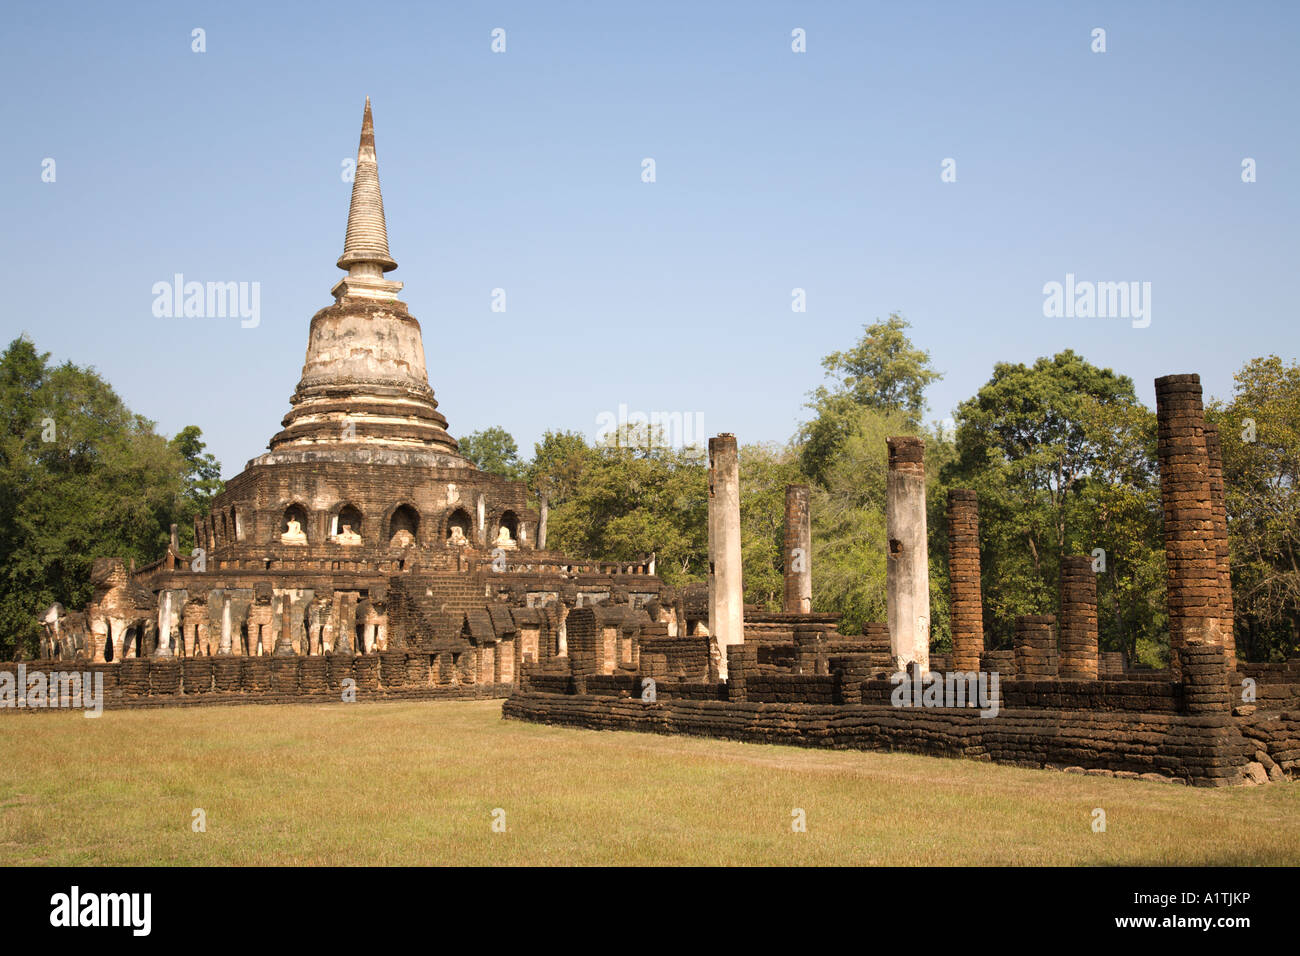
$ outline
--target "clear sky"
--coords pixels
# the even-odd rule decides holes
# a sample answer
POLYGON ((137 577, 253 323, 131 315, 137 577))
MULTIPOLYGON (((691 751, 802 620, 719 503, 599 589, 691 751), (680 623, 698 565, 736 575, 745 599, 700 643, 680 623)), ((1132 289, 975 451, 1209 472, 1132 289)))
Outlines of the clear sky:
POLYGON ((1199 371, 1209 395, 1227 396, 1235 370, 1260 353, 1296 359, 1300 114, 1300 3, 520 3, 11 3, 0 31, 0 254, 7 281, 0 327, 5 343, 23 331, 57 359, 97 367, 131 406, 168 434, 197 423, 230 478, 275 434, 301 371, 310 316, 331 301, 350 197, 341 164, 355 155, 365 95, 371 96, 390 242, 405 300, 422 324, 430 378, 454 436, 501 424, 527 452, 547 427, 595 433, 599 414, 619 409, 702 413, 706 432, 734 431, 742 441, 784 441, 796 430, 825 353, 852 345, 865 323, 901 311, 945 378, 929 390, 930 418, 942 419, 989 378, 995 361, 1028 361, 1067 348, 1134 378, 1140 398, 1152 405, 1155 375, 1199 371), (152 287, 179 272, 188 280, 260 283, 260 325, 244 329, 237 318, 155 318, 152 287), (1079 281, 1151 282, 1150 326, 1117 318, 1045 318, 1043 286, 1073 273, 1079 281), (791 312, 791 289, 806 289, 807 312, 791 312), (492 289, 506 290, 506 313, 491 312, 492 289), (493 28, 505 29, 506 52, 491 52, 493 28), (1257 182, 1242 183, 1244 158, 1256 160, 1257 182), (791 51, 793 29, 806 30, 806 53, 791 51), (1106 52, 1092 53, 1094 28, 1105 29, 1106 52), (656 182, 641 181, 644 158, 655 159, 656 182), (205 30, 206 53, 192 52, 194 28, 205 30), (940 181, 946 158, 955 160, 956 182, 940 181), (55 182, 42 182, 43 160, 55 160, 55 182))

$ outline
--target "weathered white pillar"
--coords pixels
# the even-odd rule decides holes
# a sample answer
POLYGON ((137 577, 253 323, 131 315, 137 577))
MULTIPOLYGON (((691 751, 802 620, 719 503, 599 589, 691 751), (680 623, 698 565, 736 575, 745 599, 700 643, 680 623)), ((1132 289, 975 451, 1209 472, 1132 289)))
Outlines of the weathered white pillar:
POLYGON ((549 500, 546 495, 542 495, 540 499, 540 507, 536 546, 538 550, 545 550, 546 546, 549 511, 549 500))
POLYGON ((709 630, 718 653, 718 674, 724 681, 727 676, 727 649, 730 645, 743 643, 743 605, 738 448, 734 434, 723 433, 709 440, 710 463, 708 505, 709 576, 709 630))
POLYGON ((162 590, 159 597, 158 638, 155 653, 155 657, 173 657, 171 645, 172 607, 172 592, 168 590, 162 590))
POLYGON ((810 492, 808 485, 793 484, 787 486, 785 499, 783 612, 788 613, 810 613, 812 592, 811 563, 810 492))
POLYGON ((887 438, 888 463, 886 512, 888 545, 887 572, 888 623, 896 668, 901 672, 914 663, 920 675, 929 672, 930 605, 929 595, 927 531, 923 440, 913 437, 887 438))
POLYGON ((487 540, 485 501, 484 495, 480 493, 477 497, 476 511, 478 536, 480 546, 486 546, 487 540))
POLYGON ((230 595, 223 592, 223 600, 220 641, 218 650, 219 654, 231 654, 232 628, 230 595))

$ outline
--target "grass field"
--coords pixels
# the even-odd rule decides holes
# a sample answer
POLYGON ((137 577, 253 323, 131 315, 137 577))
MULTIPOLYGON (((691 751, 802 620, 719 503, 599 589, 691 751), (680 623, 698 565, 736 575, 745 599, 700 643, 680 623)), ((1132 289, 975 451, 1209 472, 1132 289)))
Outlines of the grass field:
POLYGON ((564 729, 500 720, 500 701, 230 707, 109 712, 94 721, 72 712, 0 719, 0 864, 381 864, 1300 864, 1300 785, 1208 790, 897 754, 819 751, 688 738, 564 729), (792 832, 793 809, 806 812, 807 832, 792 832), (1106 811, 1106 832, 1092 832, 1095 807, 1106 811), (493 832, 493 810, 505 810, 505 832, 493 832), (207 832, 193 832, 194 810, 204 810, 207 832))

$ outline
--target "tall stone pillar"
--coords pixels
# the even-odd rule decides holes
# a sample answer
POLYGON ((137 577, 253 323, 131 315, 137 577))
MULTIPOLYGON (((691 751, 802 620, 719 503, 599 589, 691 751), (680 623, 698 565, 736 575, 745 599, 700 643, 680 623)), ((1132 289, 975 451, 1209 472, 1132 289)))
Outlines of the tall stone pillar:
POLYGON ((540 499, 539 521, 538 525, 536 546, 538 550, 546 550, 549 510, 549 501, 548 496, 542 495, 540 499))
POLYGON ((1235 610, 1231 579, 1231 571, 1222 457, 1222 448, 1218 424, 1206 423, 1204 427, 1211 498, 1211 507, 1214 525, 1216 558, 1219 588, 1219 606, 1220 610, 1219 627, 1229 674, 1235 673, 1237 664, 1235 649, 1235 631, 1234 624, 1235 610))
POLYGON ((1192 641, 1214 644, 1222 643, 1219 570, 1200 380, 1196 374, 1162 376, 1155 381, 1157 405, 1158 443, 1164 538, 1167 566, 1167 588, 1171 657, 1171 675, 1175 681, 1181 679, 1181 658, 1178 651, 1192 641))
POLYGON ((785 499, 784 544, 783 551, 784 575, 783 612, 788 613, 810 613, 812 592, 811 561, 810 490, 806 484, 787 485, 785 499))
POLYGON ((1059 676, 1063 679, 1098 680, 1098 627, 1096 575, 1092 568, 1092 557, 1085 555, 1062 556, 1060 569, 1059 676))
POLYGON ((727 679, 728 646, 743 643, 743 610, 738 449, 735 435, 723 433, 709 440, 710 461, 708 507, 709 574, 709 631, 718 651, 718 671, 720 679, 727 679))
POLYGON ((232 619, 230 594, 223 590, 222 595, 221 628, 218 654, 229 655, 232 651, 232 619))
POLYGON ((947 512, 950 594, 953 649, 953 669, 958 672, 979 671, 980 657, 984 650, 979 532, 978 499, 975 491, 967 489, 953 489, 948 492, 947 512))
POLYGON ((171 636, 173 621, 173 606, 172 591, 163 589, 159 594, 158 639, 154 655, 158 657, 172 657, 171 636))
POLYGON ((888 465, 886 511, 888 545, 887 572, 888 619, 892 653, 897 670, 902 671, 914 664, 921 674, 929 672, 930 604, 929 599, 928 554, 923 441, 915 437, 888 437, 888 465))
POLYGON ((1188 713, 1199 714, 1230 713, 1232 708, 1232 698, 1224 647, 1217 645, 1190 640, 1177 651, 1177 656, 1180 660, 1180 672, 1183 688, 1184 708, 1188 713))

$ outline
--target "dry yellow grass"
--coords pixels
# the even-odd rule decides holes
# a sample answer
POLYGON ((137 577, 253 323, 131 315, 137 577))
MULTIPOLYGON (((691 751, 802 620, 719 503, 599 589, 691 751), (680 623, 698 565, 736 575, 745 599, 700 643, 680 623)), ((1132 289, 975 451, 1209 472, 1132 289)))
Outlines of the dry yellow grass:
POLYGON ((898 754, 816 751, 689 738, 573 730, 500 720, 500 701, 230 707, 106 713, 96 721, 71 712, 0 719, 0 864, 236 864, 245 865, 378 864, 1295 864, 1300 862, 1300 787, 1287 783, 1247 789, 1206 790, 898 754), (806 812, 807 832, 791 832, 793 809, 806 812), (1092 832, 1094 807, 1106 811, 1106 833, 1092 832), (206 833, 191 830, 196 807, 206 812, 206 833), (505 810, 505 833, 491 829, 494 809, 505 810))

